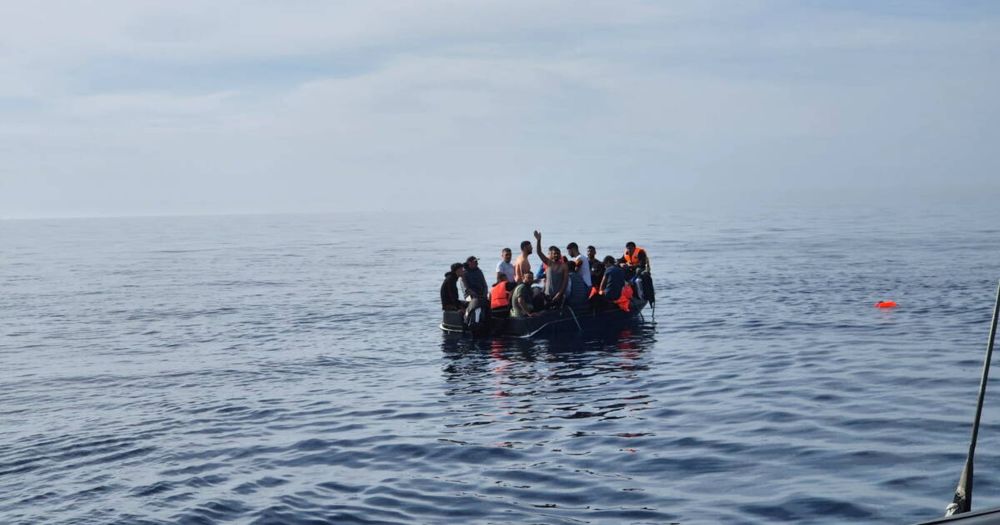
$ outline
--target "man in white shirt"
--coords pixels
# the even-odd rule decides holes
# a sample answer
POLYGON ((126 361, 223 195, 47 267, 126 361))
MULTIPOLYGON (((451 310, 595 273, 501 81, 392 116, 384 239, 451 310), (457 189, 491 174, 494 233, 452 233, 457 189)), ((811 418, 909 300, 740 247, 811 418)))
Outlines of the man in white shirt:
POLYGON ((516 283, 515 272, 514 266, 511 264, 512 252, 510 248, 503 248, 501 254, 501 259, 497 265, 496 271, 497 281, 499 282, 501 274, 506 275, 508 283, 516 283))
POLYGON ((588 288, 593 287, 590 266, 588 258, 581 255, 577 243, 572 242, 567 245, 567 250, 569 258, 575 262, 581 277, 588 288))

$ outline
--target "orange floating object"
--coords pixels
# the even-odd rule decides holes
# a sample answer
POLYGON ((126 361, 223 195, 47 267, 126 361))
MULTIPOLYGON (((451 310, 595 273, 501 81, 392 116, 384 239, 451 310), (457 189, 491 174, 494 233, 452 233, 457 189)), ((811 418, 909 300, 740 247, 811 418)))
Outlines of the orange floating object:
POLYGON ((877 303, 876 302, 875 307, 880 308, 894 308, 898 306, 896 302, 894 301, 881 301, 877 303))

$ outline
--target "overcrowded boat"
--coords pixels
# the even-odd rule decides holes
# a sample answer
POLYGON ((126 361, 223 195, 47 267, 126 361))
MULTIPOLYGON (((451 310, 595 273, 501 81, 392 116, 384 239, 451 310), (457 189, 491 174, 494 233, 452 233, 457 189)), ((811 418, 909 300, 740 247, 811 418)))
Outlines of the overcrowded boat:
POLYGON ((501 259, 497 265, 494 284, 488 285, 476 256, 469 256, 464 263, 453 263, 441 287, 442 321, 439 327, 446 332, 477 335, 529 337, 544 333, 552 334, 614 327, 643 317, 643 311, 648 305, 655 311, 655 293, 652 282, 650 261, 645 249, 629 241, 621 258, 606 256, 601 260, 597 258, 595 246, 588 246, 585 258, 574 241, 567 245, 565 256, 557 246, 548 246, 547 255, 543 252, 540 232, 534 231, 535 245, 526 240, 520 244, 521 253, 513 263, 511 248, 501 249, 501 259), (530 257, 534 250, 541 262, 541 269, 532 273, 530 257))

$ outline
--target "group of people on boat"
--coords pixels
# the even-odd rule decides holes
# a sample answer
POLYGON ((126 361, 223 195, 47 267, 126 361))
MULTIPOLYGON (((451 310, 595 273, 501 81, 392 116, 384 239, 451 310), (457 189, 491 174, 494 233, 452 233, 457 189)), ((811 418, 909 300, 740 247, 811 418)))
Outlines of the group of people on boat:
POLYGON ((527 239, 520 244, 520 254, 512 261, 512 249, 502 248, 493 284, 489 285, 476 256, 469 256, 464 263, 458 262, 452 264, 441 286, 442 310, 465 311, 466 321, 478 309, 489 310, 496 314, 518 317, 535 316, 546 310, 568 306, 575 308, 585 307, 589 304, 597 308, 617 307, 627 312, 632 298, 639 297, 650 302, 654 302, 649 255, 632 241, 627 242, 622 257, 618 258, 609 255, 599 260, 594 246, 587 246, 586 256, 581 255, 577 243, 571 242, 566 247, 566 256, 556 245, 548 246, 547 255, 543 252, 540 231, 534 231, 534 248, 541 263, 538 273, 533 273, 530 258, 533 252, 533 244, 527 239))

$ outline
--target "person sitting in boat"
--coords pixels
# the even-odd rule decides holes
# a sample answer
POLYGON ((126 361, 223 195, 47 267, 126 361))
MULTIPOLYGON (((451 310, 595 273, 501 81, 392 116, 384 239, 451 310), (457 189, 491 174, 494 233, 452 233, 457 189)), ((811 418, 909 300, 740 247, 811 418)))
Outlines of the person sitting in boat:
POLYGON ((501 259, 498 263, 496 268, 497 278, 499 280, 501 274, 505 275, 507 283, 516 283, 515 267, 511 264, 512 252, 510 248, 503 248, 501 252, 501 259))
POLYGON ((461 277, 461 281, 463 285, 468 303, 466 311, 467 316, 481 306, 485 306, 487 301, 488 287, 486 280, 481 270, 478 266, 478 259, 473 256, 468 257, 464 266, 464 272, 461 277))
POLYGON ((640 269, 644 271, 651 271, 648 255, 644 249, 636 245, 633 241, 628 241, 625 246, 625 251, 621 260, 625 265, 626 276, 629 278, 633 277, 640 269))
POLYGON ((574 262, 580 273, 580 275, 588 290, 592 287, 591 273, 589 260, 580 253, 577 243, 571 242, 566 247, 569 260, 574 262))
POLYGON ((452 311, 462 310, 467 307, 467 303, 459 299, 458 288, 458 282, 464 273, 464 268, 462 263, 457 262, 451 265, 450 271, 445 274, 445 278, 440 291, 442 307, 443 310, 452 311))
POLYGON ((532 292, 533 275, 529 272, 522 275, 522 280, 515 288, 512 296, 511 305, 511 317, 520 317, 533 316, 535 309, 532 292))
POLYGON ((545 256, 542 252, 541 243, 541 234, 537 229, 534 233, 536 241, 536 248, 539 257, 546 266, 545 282, 545 294, 548 306, 552 307, 561 305, 564 299, 568 282, 568 272, 565 260, 561 257, 561 252, 557 246, 550 246, 548 251, 549 255, 545 256))
POLYGON ((591 283, 596 291, 599 286, 604 274, 604 264, 599 260, 596 257, 597 252, 595 247, 591 245, 587 247, 587 259, 591 274, 591 283))
POLYGON ((604 305, 617 301, 621 296, 622 290, 626 283, 624 271, 617 265, 615 259, 611 256, 606 256, 604 260, 605 270, 600 287, 600 293, 594 297, 596 305, 604 305))
POLYGON ((530 241, 526 240, 520 244, 521 252, 513 264, 514 268, 514 283, 521 283, 523 274, 531 272, 531 267, 529 257, 532 253, 532 245, 530 241))
POLYGON ((491 309, 495 312, 502 312, 509 311, 511 306, 511 293, 508 285, 510 284, 505 273, 498 273, 498 280, 491 290, 490 298, 491 309))
MULTIPOLYGON (((584 282, 584 270, 577 266, 576 261, 570 260, 566 262, 569 278, 568 289, 566 293, 566 301, 569 306, 575 308, 585 306, 589 300, 590 287, 584 282)), ((589 274, 589 270, 585 273, 589 274)))

